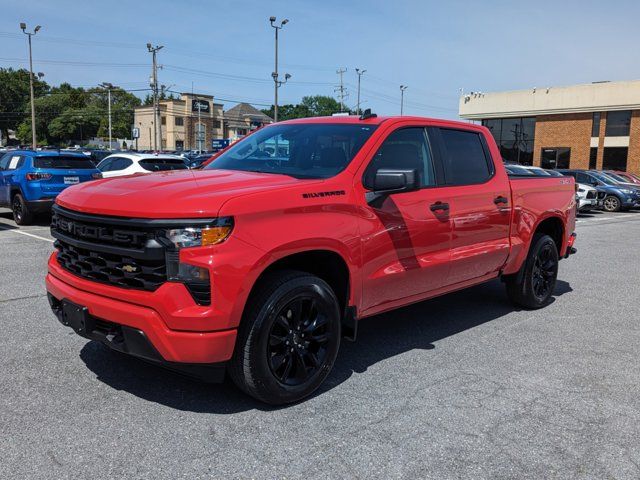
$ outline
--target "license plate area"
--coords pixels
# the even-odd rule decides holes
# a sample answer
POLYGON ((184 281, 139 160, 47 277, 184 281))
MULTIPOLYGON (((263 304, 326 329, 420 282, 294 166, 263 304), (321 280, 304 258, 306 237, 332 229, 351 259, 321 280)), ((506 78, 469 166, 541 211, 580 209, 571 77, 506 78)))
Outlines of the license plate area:
POLYGON ((78 184, 79 182, 79 177, 77 176, 68 176, 70 177, 65 176, 63 180, 65 185, 71 185, 78 184))
POLYGON ((95 327, 95 321, 90 316, 87 307, 81 306, 67 300, 62 300, 62 323, 71 327, 79 334, 86 335, 93 331, 95 327))

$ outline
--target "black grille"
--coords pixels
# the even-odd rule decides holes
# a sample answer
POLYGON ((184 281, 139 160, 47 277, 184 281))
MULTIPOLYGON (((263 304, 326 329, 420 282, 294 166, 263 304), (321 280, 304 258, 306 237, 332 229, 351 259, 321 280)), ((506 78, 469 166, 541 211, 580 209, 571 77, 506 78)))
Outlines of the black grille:
POLYGON ((166 281, 166 269, 164 260, 148 261, 133 258, 120 255, 90 250, 73 246, 57 239, 54 245, 58 250, 57 258, 60 265, 64 268, 81 277, 95 281, 125 288, 135 288, 152 291, 156 290, 160 285, 166 281))
POLYGON ((156 229, 152 227, 145 228, 122 219, 122 224, 117 224, 117 217, 101 217, 69 211, 56 206, 53 210, 51 228, 52 235, 56 238, 55 246, 58 250, 57 258, 61 267, 81 277, 94 281, 120 287, 154 291, 163 283, 167 281, 165 250, 155 239, 156 229))
POLYGON ((588 199, 595 199, 597 195, 597 192, 593 190, 589 191, 588 190, 586 197, 588 199))

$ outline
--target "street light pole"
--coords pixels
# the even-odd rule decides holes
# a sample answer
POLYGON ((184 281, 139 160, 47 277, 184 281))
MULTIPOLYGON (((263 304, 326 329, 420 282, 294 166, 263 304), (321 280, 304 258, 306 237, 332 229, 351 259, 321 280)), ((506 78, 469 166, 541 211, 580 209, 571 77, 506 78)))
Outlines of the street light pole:
POLYGON ((291 75, 285 73, 285 81, 279 81, 278 78, 279 77, 278 70, 278 31, 283 28, 284 25, 288 23, 289 19, 283 19, 279 26, 275 24, 276 20, 275 15, 269 18, 271 26, 275 29, 275 68, 273 73, 272 71, 272 77, 274 81, 274 122, 278 122, 278 90, 280 86, 287 82, 291 75))
POLYGON ((357 102, 356 111, 357 115, 360 115, 360 96, 361 76, 367 71, 365 70, 361 70, 357 67, 355 70, 358 76, 357 93, 357 102))
POLYGON ((158 139, 160 142, 160 147, 162 147, 162 134, 160 118, 158 92, 157 61, 156 53, 164 46, 158 46, 152 47, 152 43, 147 43, 147 48, 149 53, 152 53, 152 73, 151 86, 153 90, 154 112, 154 120, 155 124, 154 129, 154 150, 158 152, 158 139))
POLYGON ((112 83, 105 82, 100 85, 107 90, 108 96, 108 126, 109 146, 109 150, 112 151, 112 125, 111 102, 111 91, 114 87, 112 83))
POLYGON ((40 24, 36 26, 33 32, 26 32, 26 23, 20 22, 20 27, 24 34, 28 36, 29 57, 30 77, 30 92, 31 114, 32 143, 32 148, 35 150, 37 147, 36 127, 35 122, 35 101, 33 78, 32 51, 32 38, 41 28, 40 24))
POLYGON ((404 92, 407 88, 407 86, 406 85, 402 85, 400 86, 401 96, 401 103, 400 114, 402 117, 403 113, 404 93, 404 92))

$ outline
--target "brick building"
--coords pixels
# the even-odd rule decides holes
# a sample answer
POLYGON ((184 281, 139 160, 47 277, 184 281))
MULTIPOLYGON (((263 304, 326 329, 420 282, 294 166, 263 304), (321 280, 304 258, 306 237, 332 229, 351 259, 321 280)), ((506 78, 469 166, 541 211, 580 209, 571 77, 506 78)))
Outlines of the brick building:
MULTIPOLYGON (((179 99, 160 100, 159 104, 162 132, 162 143, 158 142, 162 150, 210 150, 212 139, 222 139, 224 131, 223 120, 223 104, 214 102, 214 97, 210 95, 182 93, 179 99)), ((153 150, 154 137, 153 128, 154 123, 153 106, 143 106, 135 108, 134 115, 134 126, 138 128, 140 136, 137 143, 137 150, 153 150)))
POLYGON ((590 168, 624 170, 640 174, 640 81, 602 82, 564 87, 534 88, 527 90, 490 93, 472 92, 461 97, 459 108, 460 117, 481 122, 490 129, 500 148, 504 159, 523 164, 541 166, 545 168, 590 168))

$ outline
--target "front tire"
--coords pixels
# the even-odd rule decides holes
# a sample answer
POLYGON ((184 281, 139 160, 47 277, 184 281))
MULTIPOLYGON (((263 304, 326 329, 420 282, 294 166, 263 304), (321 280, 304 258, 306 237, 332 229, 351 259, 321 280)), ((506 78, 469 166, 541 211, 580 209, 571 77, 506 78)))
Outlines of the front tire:
POLYGON ((269 404, 280 405, 295 402, 308 396, 320 386, 332 369, 339 349, 341 333, 341 321, 339 303, 335 294, 328 284, 314 275, 297 271, 279 271, 264 277, 249 300, 238 333, 234 355, 229 366, 229 374, 238 387, 255 398, 269 404))
POLYGON ((21 194, 15 194, 12 200, 12 208, 13 216, 14 220, 17 225, 29 225, 33 220, 33 213, 29 211, 29 209, 24 199, 21 194))
POLYGON ((613 195, 608 195, 603 201, 603 209, 608 212, 617 212, 621 210, 621 202, 619 198, 613 195))
POLYGON ((543 234, 535 234, 528 255, 523 266, 523 271, 506 279, 507 293, 512 302, 518 306, 530 309, 538 309, 544 307, 550 303, 557 279, 559 257, 556 244, 550 236, 543 234))

